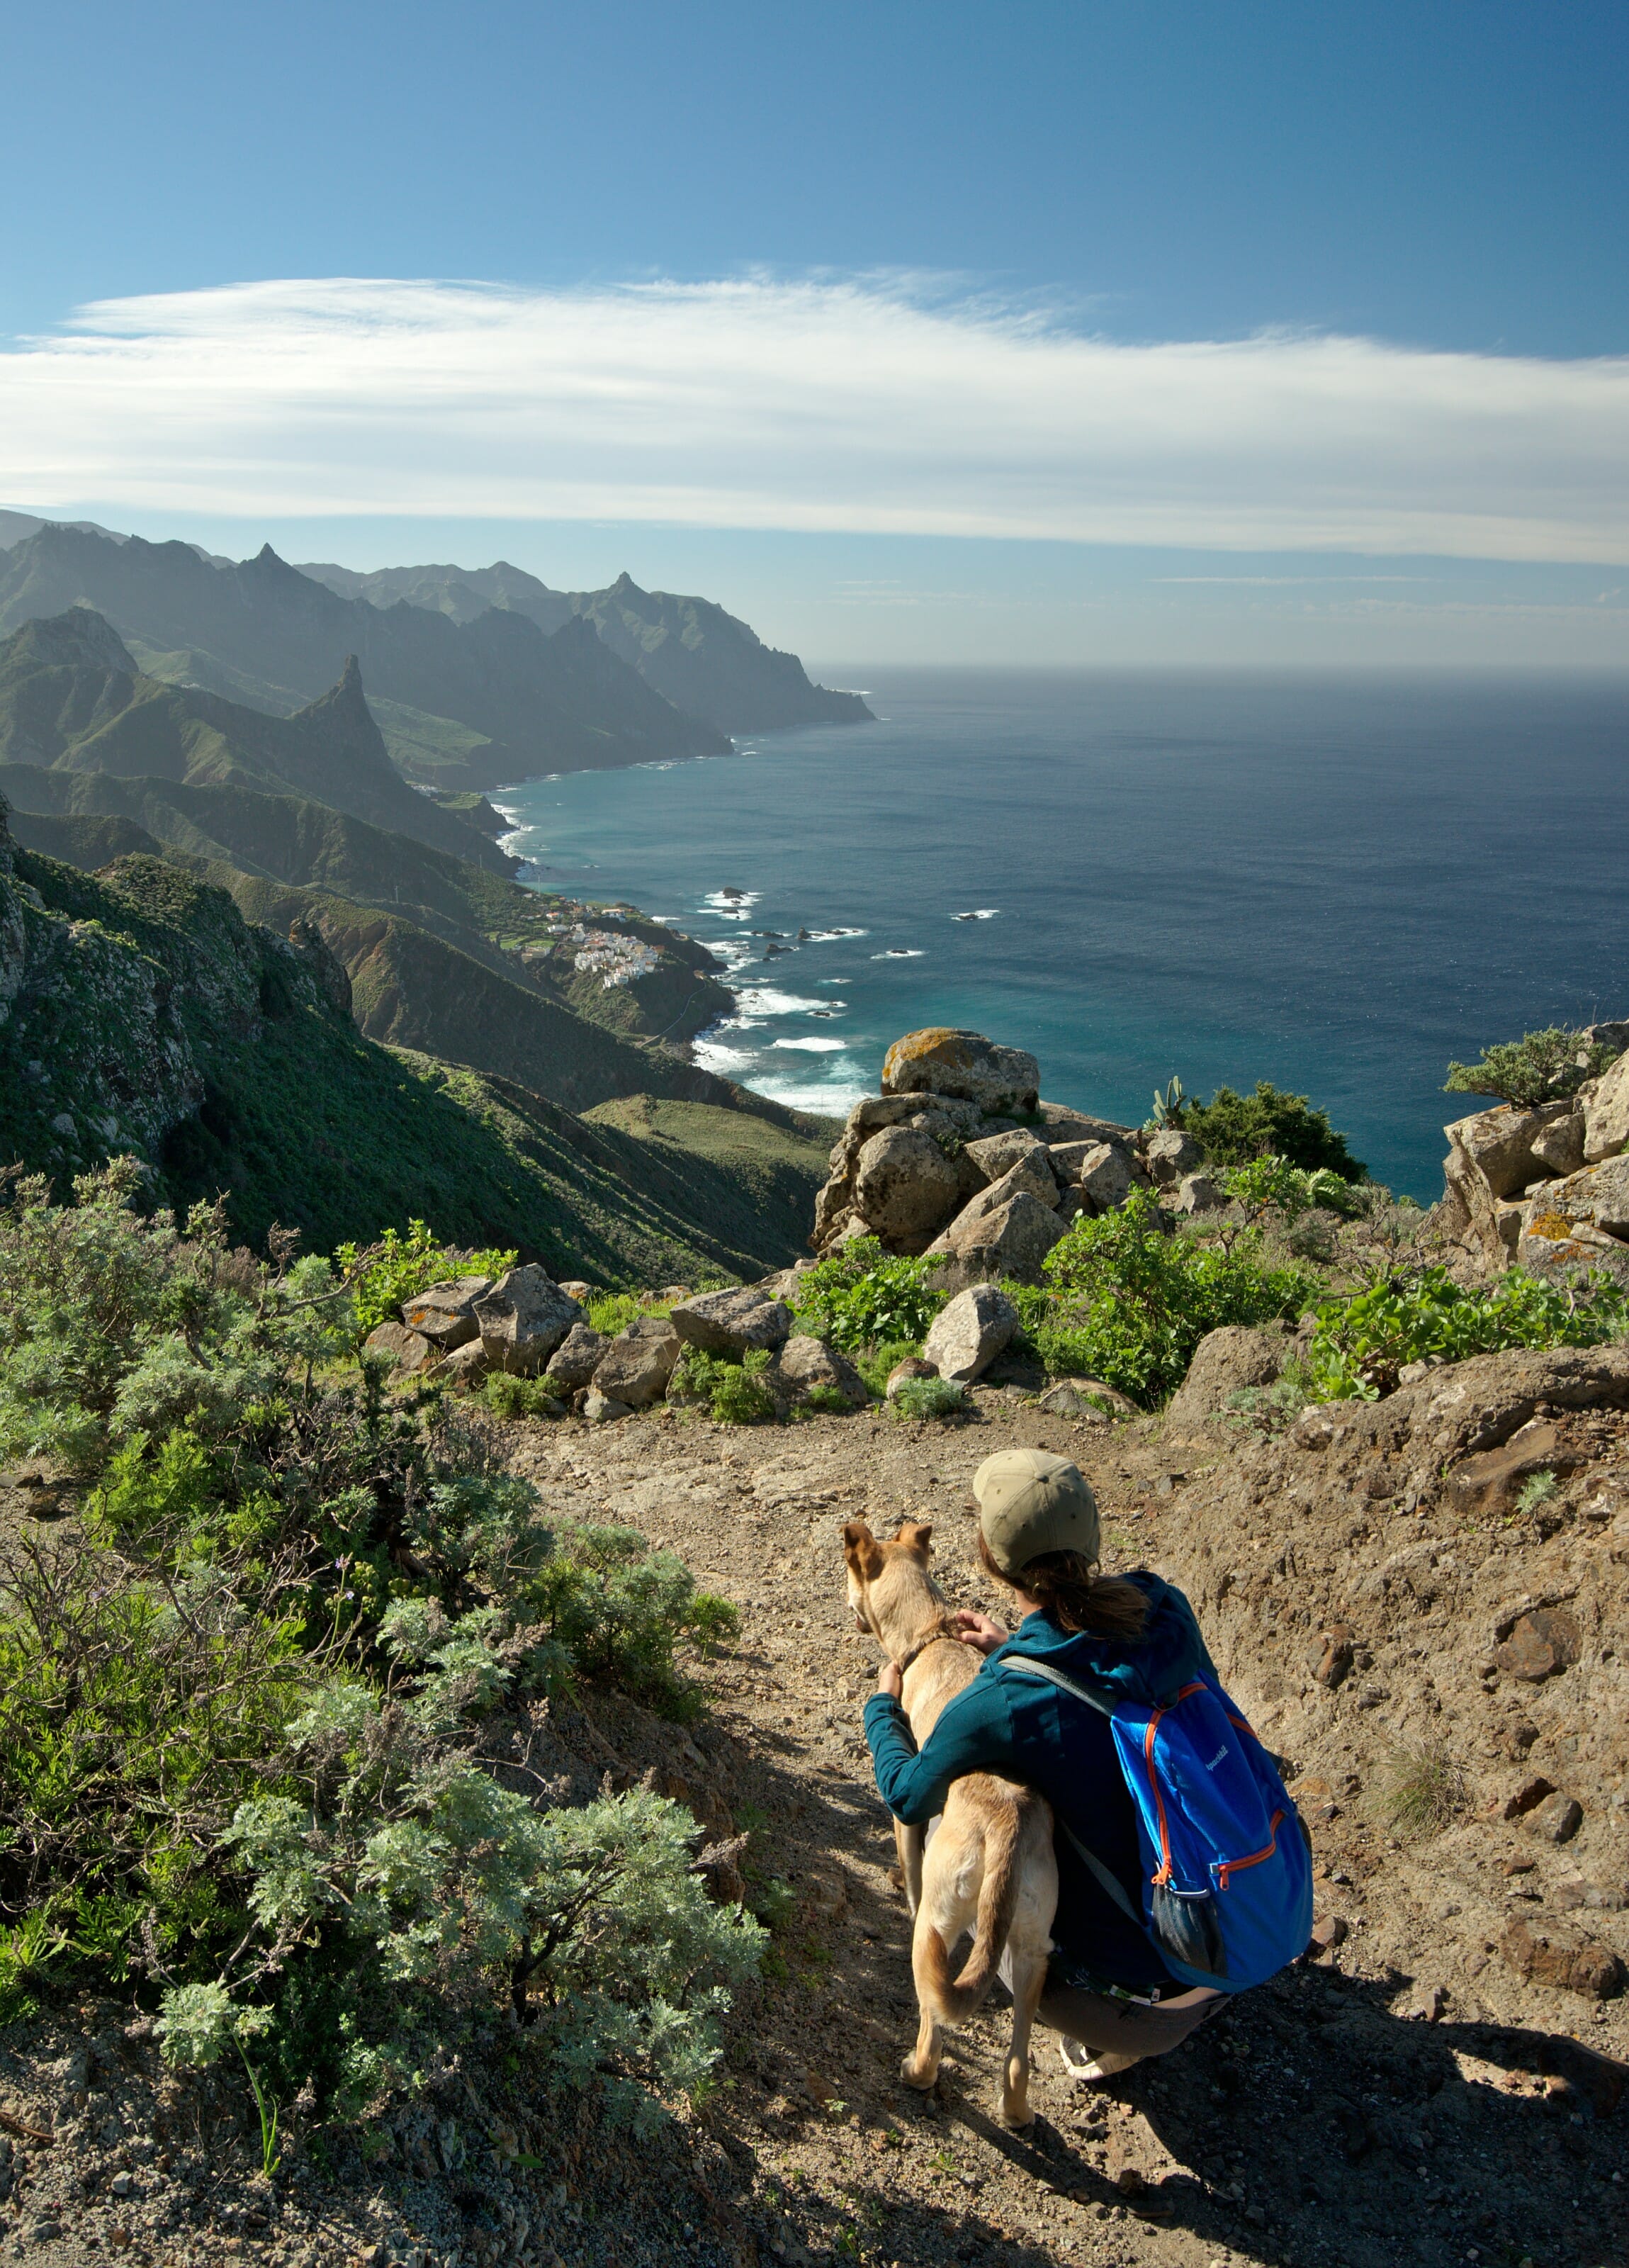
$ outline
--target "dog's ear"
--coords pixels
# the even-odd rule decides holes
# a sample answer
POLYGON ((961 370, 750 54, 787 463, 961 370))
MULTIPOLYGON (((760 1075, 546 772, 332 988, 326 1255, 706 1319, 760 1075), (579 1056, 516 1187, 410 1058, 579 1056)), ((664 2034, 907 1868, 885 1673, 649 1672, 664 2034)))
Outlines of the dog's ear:
POLYGON ((884 1565, 882 1550, 868 1524, 862 1521, 847 1523, 842 1532, 845 1559, 851 1570, 864 1581, 873 1580, 884 1565))
POLYGON ((909 1552, 925 1564, 930 1555, 930 1546, 933 1529, 933 1523, 907 1521, 902 1524, 896 1540, 909 1552))

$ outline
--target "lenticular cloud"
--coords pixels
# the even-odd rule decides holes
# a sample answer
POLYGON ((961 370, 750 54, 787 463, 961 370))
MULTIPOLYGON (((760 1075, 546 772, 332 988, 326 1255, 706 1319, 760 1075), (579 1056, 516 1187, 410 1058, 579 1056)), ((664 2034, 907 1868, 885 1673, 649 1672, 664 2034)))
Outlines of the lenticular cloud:
POLYGON ((540 292, 459 284, 331 280, 268 283, 94 304, 59 334, 19 341, 0 354, 0 494, 52 511, 79 501, 245 515, 378 514, 642 521, 705 526, 1009 537, 1221 549, 1349 550, 1519 559, 1618 561, 1629 556, 1629 361, 1557 362, 1408 350, 1363 338, 1272 334, 1236 341, 1139 344, 1082 335, 1053 320, 883 283, 740 281, 540 292))

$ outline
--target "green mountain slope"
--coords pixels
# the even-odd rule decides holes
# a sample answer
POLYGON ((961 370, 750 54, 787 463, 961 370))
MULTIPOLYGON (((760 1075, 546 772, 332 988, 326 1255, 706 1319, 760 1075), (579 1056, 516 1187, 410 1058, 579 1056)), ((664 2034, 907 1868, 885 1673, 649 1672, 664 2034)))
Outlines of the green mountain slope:
POLYGON ((299 571, 349 599, 363 599, 381 608, 400 603, 439 611, 456 622, 471 623, 489 608, 522 614, 552 635, 576 617, 591 622, 603 642, 675 706, 731 735, 811 723, 866 722, 872 716, 862 696, 812 684, 796 656, 766 646, 746 623, 706 599, 642 591, 626 572, 604 592, 557 592, 506 562, 480 571, 436 565, 386 569, 365 575, 329 563, 306 563, 299 571))
POLYGON ((571 619, 551 637, 518 612, 489 608, 468 622, 408 604, 383 608, 338 593, 283 562, 268 545, 253 561, 215 563, 184 543, 112 540, 84 530, 48 525, 0 555, 0 632, 81 606, 95 609, 140 647, 155 670, 198 681, 274 711, 312 700, 339 678, 354 655, 372 693, 428 722, 421 760, 442 785, 477 787, 555 770, 590 768, 723 751, 723 734, 679 712, 598 637, 590 623, 571 619), (452 734, 440 751, 425 752, 448 719, 473 740, 452 734))
POLYGON ((199 690, 161 684, 139 673, 115 631, 101 615, 77 607, 58 616, 29 620, 0 644, 0 766, 22 765, 65 773, 163 779, 200 785, 239 785, 265 795, 292 794, 320 801, 355 818, 505 873, 512 865, 477 828, 407 784, 392 763, 366 703, 354 657, 334 688, 290 718, 273 717, 199 690))
MULTIPOLYGON (((300 1226, 310 1248, 324 1248, 418 1214, 459 1241, 515 1244, 556 1271, 607 1283, 649 1282, 705 1273, 750 1274, 789 1255, 778 1224, 737 1209, 723 1230, 681 1209, 686 1190, 648 1172, 648 1145, 614 1126, 590 1126, 519 1086, 379 1046, 357 1033, 348 1017, 343 973, 315 937, 298 946, 245 923, 229 895, 150 857, 127 858, 97 878, 15 847, 0 822, 0 1160, 63 1178, 120 1150, 146 1159, 159 1197, 180 1205, 226 1190, 235 1230, 257 1243, 274 1222, 300 1226)), ((690 1192, 715 1204, 720 1196, 703 1174, 690 1192)))

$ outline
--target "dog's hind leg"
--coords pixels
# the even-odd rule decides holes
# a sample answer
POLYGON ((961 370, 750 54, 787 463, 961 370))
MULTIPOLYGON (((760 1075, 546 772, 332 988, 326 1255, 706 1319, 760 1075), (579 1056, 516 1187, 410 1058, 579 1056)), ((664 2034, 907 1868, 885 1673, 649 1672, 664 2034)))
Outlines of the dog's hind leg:
POLYGON ((1016 2130, 1029 2126, 1032 2115, 1029 2105, 1030 2043, 1035 2014, 1045 1988, 1050 1945, 1044 1939, 1040 1948, 1015 1948, 1010 1971, 1013 2002, 1012 2028, 1002 2090, 1001 2116, 1003 2124, 1016 2130))
POLYGON ((1057 1880, 1049 1813, 1038 1804, 1025 1819, 1018 1898, 1002 1970, 1013 1998, 1012 2028, 1002 2093, 1001 2115, 1003 2124, 1016 2130, 1028 2126, 1032 2116, 1029 2103, 1030 2043, 1036 2012, 1044 1992, 1052 1948, 1051 1929, 1056 1903, 1057 1880))
POLYGON ((901 2075, 908 2085, 924 2091, 932 2088, 938 2074, 943 2044, 944 2012, 937 1992, 947 1951, 953 1949, 974 1920, 982 1872, 982 1850, 979 1843, 965 1844, 945 1830, 943 1820, 928 1845, 913 1937, 913 1969, 920 2010, 919 2029, 915 2046, 901 2065, 901 2075))
POLYGON ((909 1826, 895 1819, 894 1827, 896 1845, 907 1910, 914 1920, 921 1906, 925 1832, 921 1826, 909 1826))

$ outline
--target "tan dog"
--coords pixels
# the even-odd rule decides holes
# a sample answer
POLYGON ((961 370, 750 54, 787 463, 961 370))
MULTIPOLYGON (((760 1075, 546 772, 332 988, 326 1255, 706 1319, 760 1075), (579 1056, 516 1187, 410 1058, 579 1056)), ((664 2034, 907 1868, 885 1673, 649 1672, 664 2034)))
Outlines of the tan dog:
MULTIPOLYGON (((894 1823, 907 1902, 914 1918, 913 1967, 921 2018, 916 2043, 901 2073, 911 2086, 929 2090, 938 2076, 944 2025, 964 2021, 980 2007, 999 1971, 1012 1991, 1015 2013, 1001 2106, 1002 2120, 1013 2128, 1028 2125, 1029 2037, 1045 1982, 1058 1885, 1050 1806, 1038 1793, 1003 1778, 980 1772, 952 1782, 943 1815, 930 1831, 894 1823), (950 1951, 970 1926, 974 1931, 972 1949, 959 1976, 950 1976, 950 1951)), ((858 1622, 903 1670, 903 1702, 920 1749, 943 1708, 980 1671, 980 1655, 948 1632, 949 1603, 928 1572, 930 1525, 906 1521, 892 1542, 879 1543, 862 1521, 843 1529, 849 1602, 858 1622)))

